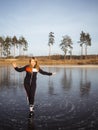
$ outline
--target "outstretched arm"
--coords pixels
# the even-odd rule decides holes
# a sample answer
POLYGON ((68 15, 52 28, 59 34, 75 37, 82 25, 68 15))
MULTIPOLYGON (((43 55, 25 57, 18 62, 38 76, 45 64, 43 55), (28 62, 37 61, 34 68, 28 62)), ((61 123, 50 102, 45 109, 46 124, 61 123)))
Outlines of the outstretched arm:
POLYGON ((26 67, 27 66, 21 67, 17 67, 17 64, 15 62, 11 64, 13 65, 13 66, 16 71, 20 72, 25 71, 26 67))
POLYGON ((47 72, 41 69, 39 69, 39 73, 43 74, 44 75, 49 75, 50 76, 56 74, 56 73, 47 72))

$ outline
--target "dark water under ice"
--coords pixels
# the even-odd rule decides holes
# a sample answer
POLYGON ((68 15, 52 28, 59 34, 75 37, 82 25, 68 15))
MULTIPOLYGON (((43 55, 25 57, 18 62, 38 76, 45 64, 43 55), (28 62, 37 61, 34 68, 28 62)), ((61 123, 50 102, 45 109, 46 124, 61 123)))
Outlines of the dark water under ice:
POLYGON ((29 108, 28 104, 26 100, 26 94, 23 85, 23 81, 25 74, 25 72, 21 73, 16 72, 13 68, 12 66, 0 66, 0 130, 9 130, 7 129, 14 130, 98 130, 98 68, 96 67, 62 67, 43 67, 44 70, 52 72, 56 72, 56 75, 54 75, 50 77, 39 74, 38 73, 37 82, 37 87, 35 99, 35 114, 34 118, 30 121, 28 118, 29 112, 29 108))

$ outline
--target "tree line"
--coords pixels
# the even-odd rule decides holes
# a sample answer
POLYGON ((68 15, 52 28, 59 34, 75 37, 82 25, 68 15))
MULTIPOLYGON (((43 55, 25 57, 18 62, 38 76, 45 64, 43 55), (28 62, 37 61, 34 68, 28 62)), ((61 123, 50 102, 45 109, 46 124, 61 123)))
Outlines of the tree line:
MULTIPOLYGON (((64 54, 65 59, 68 52, 70 55, 70 59, 72 55, 73 45, 73 43, 71 37, 67 35, 66 35, 64 36, 63 36, 60 44, 59 45, 61 49, 64 53, 64 54)), ((91 46, 91 38, 89 33, 86 33, 82 31, 81 30, 80 37, 79 41, 76 42, 79 43, 81 48, 81 59, 83 55, 83 50, 85 47, 85 57, 87 57, 87 54, 88 46, 91 46)), ((54 43, 55 41, 55 39, 54 32, 50 32, 49 35, 49 39, 48 43, 49 49, 49 57, 50 59, 51 47, 54 43)))
MULTIPOLYGON (((18 38, 16 36, 10 37, 11 36, 4 37, 0 36, 0 57, 7 57, 14 56, 15 58, 16 54, 17 53, 18 53, 17 55, 22 56, 20 55, 24 55, 24 54, 28 49, 28 43, 26 39, 22 36, 18 38)), ((71 59, 73 48, 73 43, 71 37, 67 35, 66 35, 64 36, 63 36, 61 41, 59 45, 59 46, 64 53, 64 57, 66 58, 66 55, 69 54, 71 59)), ((87 55, 88 46, 91 46, 91 38, 89 33, 86 33, 82 31, 81 30, 80 37, 79 41, 76 42, 79 43, 79 44, 81 48, 81 58, 83 55, 83 51, 85 48, 85 58, 87 55)), ((49 35, 49 39, 48 43, 49 49, 49 57, 50 59, 51 52, 51 48, 54 43, 55 43, 55 39, 54 32, 50 32, 49 35)))
POLYGON ((7 57, 14 56, 15 58, 17 52, 19 55, 23 55, 26 50, 27 52, 28 44, 28 43, 26 39, 22 36, 21 35, 18 39, 16 36, 10 37, 11 36, 4 37, 0 36, 0 57, 7 57))

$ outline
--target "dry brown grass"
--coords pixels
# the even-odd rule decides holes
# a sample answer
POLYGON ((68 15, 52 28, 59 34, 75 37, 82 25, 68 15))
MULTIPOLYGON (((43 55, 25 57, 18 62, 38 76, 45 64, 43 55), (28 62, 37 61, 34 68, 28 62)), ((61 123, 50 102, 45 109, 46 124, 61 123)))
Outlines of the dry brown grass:
MULTIPOLYGON (((98 65, 98 59, 92 59, 94 58, 88 59, 64 59, 66 60, 62 59, 58 59, 54 60, 56 59, 41 58, 36 58, 38 59, 38 63, 41 65, 66 65, 64 64, 71 65, 84 65, 91 64, 95 65, 93 64, 98 65)), ((23 58, 19 59, 0 59, 0 65, 5 65, 9 64, 7 65, 12 64, 12 62, 15 62, 20 65, 24 65, 29 63, 29 58, 23 58)))

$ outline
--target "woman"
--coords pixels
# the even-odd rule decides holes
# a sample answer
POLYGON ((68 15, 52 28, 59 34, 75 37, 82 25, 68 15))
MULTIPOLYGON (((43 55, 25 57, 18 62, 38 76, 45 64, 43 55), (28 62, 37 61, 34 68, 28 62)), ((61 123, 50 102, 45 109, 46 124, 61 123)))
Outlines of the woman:
POLYGON ((44 75, 46 75, 50 76, 56 73, 52 73, 44 71, 39 67, 37 60, 35 57, 32 57, 29 61, 29 65, 25 65, 24 67, 20 67, 22 68, 17 67, 16 63, 13 63, 13 67, 14 67, 16 71, 21 72, 26 71, 26 75, 24 81, 24 85, 27 95, 29 103, 30 113, 30 118, 34 113, 34 100, 36 88, 36 82, 37 74, 38 72, 44 75))

